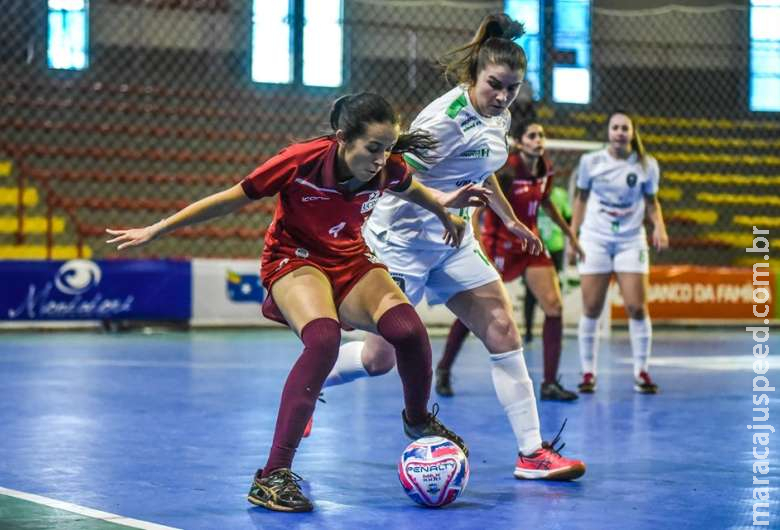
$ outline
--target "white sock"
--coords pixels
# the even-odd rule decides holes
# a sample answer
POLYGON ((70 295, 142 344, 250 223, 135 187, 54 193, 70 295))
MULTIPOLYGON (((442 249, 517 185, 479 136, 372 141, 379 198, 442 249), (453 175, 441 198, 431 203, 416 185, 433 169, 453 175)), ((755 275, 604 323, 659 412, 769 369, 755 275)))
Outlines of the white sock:
POLYGON ((580 359, 583 373, 591 373, 596 374, 596 366, 598 343, 598 334, 597 329, 598 323, 598 319, 593 319, 581 314, 578 329, 578 338, 580 359))
POLYGON ((364 366, 362 360, 363 341, 353 341, 341 345, 336 363, 323 384, 323 388, 348 383, 356 379, 370 376, 364 366))
POLYGON ((648 371, 649 360, 651 352, 652 342, 652 325, 650 317, 648 316, 642 319, 629 319, 629 332, 634 364, 634 375, 637 379, 641 371, 648 371))
POLYGON ((496 393, 501 404, 505 411, 517 440, 519 451, 525 455, 529 455, 541 448, 541 442, 540 427, 533 387, 525 362, 522 349, 490 356, 491 362, 491 373, 496 393))

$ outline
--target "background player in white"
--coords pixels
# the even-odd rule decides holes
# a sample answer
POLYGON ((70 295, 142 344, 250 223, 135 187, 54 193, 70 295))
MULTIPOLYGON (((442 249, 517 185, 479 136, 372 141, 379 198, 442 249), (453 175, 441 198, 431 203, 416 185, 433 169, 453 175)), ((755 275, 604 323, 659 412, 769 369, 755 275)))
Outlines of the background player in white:
MULTIPOLYGON (((580 242, 586 257, 578 263, 583 301, 583 313, 580 319, 578 332, 583 378, 579 386, 580 392, 591 393, 596 387, 597 322, 603 308, 611 276, 615 274, 629 319, 630 342, 634 360, 635 391, 642 393, 654 394, 659 390, 648 374, 648 364, 651 350, 652 328, 646 300, 649 266, 648 247, 644 221, 646 215, 652 225, 652 244, 659 251, 668 247, 669 241, 660 206, 656 196, 659 186, 659 169, 657 161, 645 152, 635 123, 625 112, 617 111, 610 115, 608 123, 608 148, 582 156, 578 167, 572 225, 573 232, 580 234, 580 242)), ((574 257, 570 250, 569 258, 573 263, 574 257)))
MULTIPOLYGON (((518 451, 514 474, 517 478, 566 480, 577 478, 586 471, 582 461, 562 457, 553 447, 558 437, 550 444, 542 442, 533 387, 525 362, 519 333, 513 318, 511 304, 498 273, 482 253, 470 226, 460 248, 455 250, 441 244, 442 229, 425 210, 407 205, 392 198, 382 197, 364 229, 366 240, 414 305, 419 303, 424 293, 431 304, 444 303, 483 343, 490 353, 492 378, 498 398, 504 409, 517 439, 518 451)), ((488 205, 531 254, 539 254, 542 245, 534 234, 517 219, 499 186, 494 172, 503 166, 507 158, 506 136, 510 120, 508 108, 516 96, 525 73, 526 63, 524 51, 512 40, 522 34, 523 26, 504 15, 490 15, 484 19, 471 42, 453 52, 447 71, 457 73, 461 83, 428 105, 415 119, 411 128, 428 132, 440 142, 428 154, 426 162, 415 156, 405 157, 409 165, 415 168, 415 178, 428 187, 441 192, 448 192, 470 184, 482 184, 492 192, 488 205)), ((354 342, 342 346, 337 362, 325 386, 347 382, 360 377, 387 373, 394 365, 394 347, 377 335, 369 334, 364 342, 354 342)), ((467 208, 457 212, 466 219, 471 215, 467 208)))

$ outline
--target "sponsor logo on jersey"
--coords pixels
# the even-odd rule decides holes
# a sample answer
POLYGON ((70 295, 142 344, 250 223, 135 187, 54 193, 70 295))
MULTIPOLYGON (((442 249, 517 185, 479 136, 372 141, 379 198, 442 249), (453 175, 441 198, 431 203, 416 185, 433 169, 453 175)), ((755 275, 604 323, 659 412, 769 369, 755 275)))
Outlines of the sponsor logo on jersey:
POLYGON ((328 233, 334 238, 338 237, 339 234, 342 229, 346 226, 346 223, 347 222, 343 221, 335 225, 328 230, 328 233))
POLYGON ((361 215, 371 211, 374 207, 381 196, 381 192, 376 191, 371 194, 367 200, 361 207, 361 215))
POLYGON ((330 199, 329 197, 319 196, 305 196, 302 198, 302 202, 325 201, 331 200, 330 199))
POLYGON ((484 146, 478 148, 465 151, 459 155, 460 158, 475 159, 489 158, 491 151, 488 146, 484 146))
POLYGON ((470 179, 461 179, 456 181, 456 183, 455 183, 457 187, 462 187, 471 184, 478 184, 478 182, 474 180, 470 179))
POLYGON ((484 125, 480 118, 474 115, 468 115, 460 124, 462 131, 465 132, 475 127, 482 126, 484 125))

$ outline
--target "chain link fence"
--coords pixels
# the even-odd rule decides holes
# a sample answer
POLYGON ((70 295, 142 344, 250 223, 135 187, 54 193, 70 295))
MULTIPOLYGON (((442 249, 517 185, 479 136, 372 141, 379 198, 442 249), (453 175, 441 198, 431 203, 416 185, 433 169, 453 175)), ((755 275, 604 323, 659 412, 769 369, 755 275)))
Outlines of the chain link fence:
MULTIPOLYGON (((201 197, 232 185, 287 143, 326 132, 329 103, 342 93, 370 90, 386 95, 408 124, 422 107, 449 88, 435 60, 443 52, 469 40, 483 15, 502 10, 502 2, 344 0, 344 85, 336 89, 254 83, 249 72, 252 59, 252 0, 189 1, 103 0, 89 4, 89 67, 74 72, 46 67, 47 15, 45 2, 5 1, 6 30, 0 37, 2 111, 0 115, 1 258, 117 257, 117 253, 104 243, 103 228, 148 225, 201 197)), ((780 225, 780 123, 776 116, 747 112, 748 12, 745 7, 677 8, 637 11, 598 9, 592 11, 592 96, 590 105, 554 104, 548 91, 533 107, 553 140, 600 142, 606 138, 606 115, 616 107, 635 113, 648 151, 659 160, 663 175, 660 195, 674 248, 656 258, 657 263, 738 264, 755 223, 769 229, 780 225)), ((130 257, 258 257, 274 200, 263 200, 236 215, 178 231, 149 246, 123 254, 130 257)), ((587 144, 552 142, 549 151, 564 187, 587 144)), ((549 36, 544 39, 545 85, 550 87, 550 63, 557 55, 549 36)), ((530 106, 527 89, 517 104, 530 106)), ((543 16, 548 25, 554 15, 548 7, 543 16)))

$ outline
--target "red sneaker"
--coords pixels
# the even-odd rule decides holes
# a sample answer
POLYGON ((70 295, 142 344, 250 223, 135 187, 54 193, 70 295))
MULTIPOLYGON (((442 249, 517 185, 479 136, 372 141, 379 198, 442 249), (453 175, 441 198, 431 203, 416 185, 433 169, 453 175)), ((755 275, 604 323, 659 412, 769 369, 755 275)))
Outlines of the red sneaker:
POLYGON ((559 452, 565 444, 556 449, 555 444, 559 441, 560 435, 566 423, 565 421, 563 426, 552 442, 542 442, 542 448, 530 455, 526 456, 520 453, 517 458, 514 476, 519 479, 542 480, 556 480, 561 481, 578 479, 586 472, 586 466, 582 461, 563 457, 559 452))
POLYGON ((658 385, 653 382, 648 372, 642 371, 639 375, 635 380, 634 387, 635 391, 642 394, 654 394, 658 393, 658 385))
POLYGON ((593 393, 596 388, 596 377, 592 372, 588 372, 583 375, 582 382, 578 385, 578 389, 580 393, 593 393))

